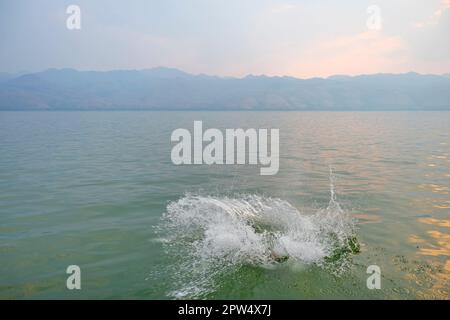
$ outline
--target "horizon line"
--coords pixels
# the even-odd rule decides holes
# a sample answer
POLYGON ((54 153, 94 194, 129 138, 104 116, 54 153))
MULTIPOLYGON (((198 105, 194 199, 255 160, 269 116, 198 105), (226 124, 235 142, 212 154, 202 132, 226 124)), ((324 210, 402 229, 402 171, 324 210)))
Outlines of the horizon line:
POLYGON ((254 77, 267 78, 287 78, 300 80, 323 79, 327 79, 335 77, 342 77, 353 78, 366 76, 387 75, 404 75, 413 74, 423 76, 449 76, 450 73, 446 72, 438 74, 434 73, 422 73, 414 71, 395 73, 386 72, 370 73, 365 73, 352 75, 346 74, 334 74, 327 76, 317 76, 304 78, 300 77, 285 75, 277 75, 255 74, 250 73, 243 76, 235 76, 217 75, 202 73, 191 73, 174 67, 160 66, 155 67, 138 69, 109 69, 111 70, 78 69, 70 67, 58 68, 48 68, 37 71, 20 71, 15 73, 4 71, 0 71, 1 73, 17 77, 51 71, 61 71, 90 72, 102 73, 115 72, 137 72, 157 70, 167 70, 176 71, 191 76, 202 76, 226 79, 242 79, 254 77))

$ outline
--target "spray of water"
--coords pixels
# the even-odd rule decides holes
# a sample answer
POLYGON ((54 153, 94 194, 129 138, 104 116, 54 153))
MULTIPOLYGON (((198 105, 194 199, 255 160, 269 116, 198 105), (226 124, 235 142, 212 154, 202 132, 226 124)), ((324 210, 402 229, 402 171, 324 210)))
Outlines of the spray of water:
POLYGON ((176 201, 169 203, 167 211, 163 216, 159 231, 165 235, 165 245, 169 254, 176 258, 177 263, 174 272, 174 283, 177 288, 169 294, 176 298, 201 297, 214 291, 216 278, 225 273, 235 271, 244 265, 250 265, 264 267, 272 267, 282 263, 313 264, 320 266, 332 260, 339 260, 348 252, 356 251, 353 220, 340 206, 336 199, 333 174, 330 167, 330 200, 327 207, 311 213, 302 213, 285 200, 257 195, 214 196, 210 195, 188 194, 176 201))

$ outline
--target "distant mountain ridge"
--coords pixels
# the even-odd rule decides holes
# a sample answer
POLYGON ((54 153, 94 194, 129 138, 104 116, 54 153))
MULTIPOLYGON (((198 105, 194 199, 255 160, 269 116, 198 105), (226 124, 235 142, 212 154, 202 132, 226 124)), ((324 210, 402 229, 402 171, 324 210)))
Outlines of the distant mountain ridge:
POLYGON ((176 69, 160 67, 152 69, 104 71, 79 71, 72 69, 51 69, 41 72, 23 74, 16 76, 0 72, 0 110, 337 110, 450 110, 450 75, 423 75, 415 73, 395 74, 381 74, 354 76, 337 75, 326 78, 299 79, 291 77, 247 76, 243 78, 222 77, 203 75, 193 75, 176 69))

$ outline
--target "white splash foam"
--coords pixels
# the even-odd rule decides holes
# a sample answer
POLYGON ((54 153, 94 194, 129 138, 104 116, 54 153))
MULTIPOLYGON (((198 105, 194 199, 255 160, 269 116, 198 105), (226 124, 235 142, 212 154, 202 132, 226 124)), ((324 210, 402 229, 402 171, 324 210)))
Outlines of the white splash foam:
POLYGON ((278 198, 266 197, 259 195, 237 195, 232 197, 224 196, 220 197, 207 195, 188 194, 177 201, 169 203, 167 211, 163 216, 162 230, 167 236, 166 247, 181 258, 176 273, 179 279, 175 283, 181 287, 170 294, 176 298, 197 297, 212 291, 214 286, 214 277, 244 265, 269 266, 286 259, 303 264, 320 264, 324 258, 330 256, 338 248, 345 245, 345 241, 354 234, 354 225, 350 216, 343 211, 336 200, 332 178, 330 184, 331 199, 328 206, 311 214, 302 213, 286 201, 278 198))

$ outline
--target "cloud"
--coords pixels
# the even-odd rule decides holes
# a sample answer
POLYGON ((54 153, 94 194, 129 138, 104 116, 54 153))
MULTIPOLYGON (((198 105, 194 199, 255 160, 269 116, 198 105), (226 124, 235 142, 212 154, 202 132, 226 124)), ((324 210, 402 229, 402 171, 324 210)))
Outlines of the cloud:
POLYGON ((346 35, 320 41, 312 44, 310 48, 303 52, 299 52, 298 56, 290 57, 287 61, 284 72, 293 75, 301 75, 302 77, 321 76, 327 76, 335 74, 349 74, 353 75, 365 73, 392 72, 399 72, 408 71, 405 69, 408 60, 406 46, 400 37, 383 35, 383 33, 372 31, 368 31, 352 35, 346 35))
POLYGON ((164 1, 137 0, 126 6, 120 0, 78 1, 82 10, 82 30, 75 32, 68 31, 65 26, 65 5, 49 0, 43 0, 38 3, 7 2, 0 11, 0 47, 0 71, 40 70, 53 67, 67 67, 103 70, 123 68, 139 69, 163 65, 183 69, 189 72, 236 76, 249 74, 288 75, 301 77, 324 76, 339 73, 348 74, 415 71, 425 73, 450 73, 450 43, 447 38, 450 25, 450 0, 401 0, 397 1, 381 0, 377 2, 383 13, 383 30, 377 33, 366 30, 367 4, 356 1, 337 3, 327 0, 318 1, 276 0, 221 1, 191 0, 181 2, 172 0, 164 1))
POLYGON ((442 0, 439 7, 434 13, 432 13, 434 14, 424 21, 415 22, 414 27, 418 28, 422 28, 427 26, 431 26, 439 24, 440 21, 442 16, 446 10, 450 9, 450 0, 442 0))
POLYGON ((274 14, 285 13, 291 12, 291 11, 300 9, 300 7, 298 4, 284 3, 286 4, 281 4, 273 5, 270 9, 270 13, 274 14))

